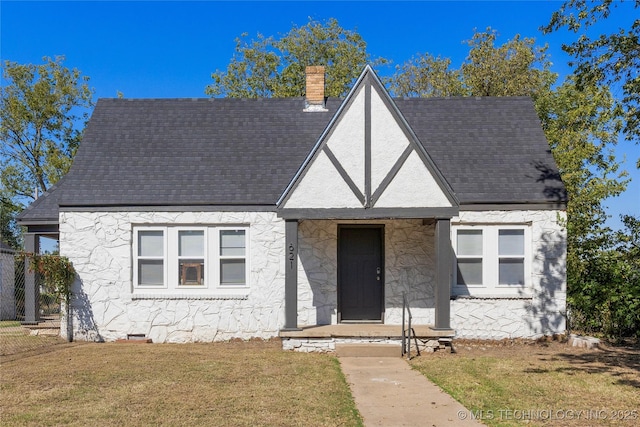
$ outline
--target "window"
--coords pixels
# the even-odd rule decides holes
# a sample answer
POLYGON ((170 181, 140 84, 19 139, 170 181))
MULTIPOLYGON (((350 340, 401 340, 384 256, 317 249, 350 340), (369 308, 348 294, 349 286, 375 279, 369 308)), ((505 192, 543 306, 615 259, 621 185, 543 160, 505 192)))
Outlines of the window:
POLYGON ((204 286, 205 247, 204 230, 178 230, 178 259, 179 281, 179 286, 204 286))
POLYGON ((499 285, 524 285, 524 230, 512 229, 507 230, 498 230, 499 237, 498 242, 499 285))
POLYGON ((234 289, 247 287, 248 267, 247 257, 248 249, 248 227, 144 227, 134 227, 133 251, 134 257, 133 285, 135 290, 162 289, 166 291, 189 292, 200 289, 234 289))
POLYGON ((149 286, 163 286, 165 276, 164 272, 165 260, 165 234, 163 230, 147 230, 138 232, 137 239, 137 269, 138 285, 142 287, 149 286))
POLYGON ((457 284, 462 285, 482 285, 482 261, 483 263, 482 252, 482 230, 459 230, 457 236, 458 259, 457 270, 457 284))
POLYGON ((243 285, 246 281, 246 259, 245 261, 246 245, 245 230, 220 230, 220 286, 239 285, 243 285))
POLYGON ((505 293, 510 294, 516 293, 525 286, 529 285, 531 273, 530 240, 530 227, 522 225, 475 225, 463 226, 452 226, 453 237, 452 241, 456 256, 454 295, 473 294, 505 293))

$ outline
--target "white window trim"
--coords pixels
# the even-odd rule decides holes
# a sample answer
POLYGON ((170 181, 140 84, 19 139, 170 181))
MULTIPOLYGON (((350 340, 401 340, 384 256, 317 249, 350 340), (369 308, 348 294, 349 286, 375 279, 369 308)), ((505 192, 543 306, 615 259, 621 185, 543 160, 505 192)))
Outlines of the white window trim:
POLYGON ((175 288, 182 290, 201 289, 206 289, 210 287, 211 279, 207 271, 210 258, 208 251, 208 237, 209 231, 207 227, 175 226, 177 227, 167 227, 168 233, 168 257, 169 261, 168 272, 168 276, 170 283, 175 281, 175 288), (203 285, 180 285, 180 275, 179 262, 181 258, 192 259, 196 257, 181 257, 179 254, 179 233, 182 231, 203 231, 204 237, 204 251, 203 256, 205 267, 203 285))
MULTIPOLYGON (((504 295, 515 296, 529 296, 532 285, 532 245, 531 226, 520 224, 465 224, 463 225, 452 225, 451 234, 451 240, 454 252, 452 294, 456 296, 467 296, 471 295, 496 296, 504 295), (524 285, 517 284, 503 285, 499 284, 499 261, 501 257, 498 250, 499 230, 524 230, 524 285), (459 285, 457 277, 457 234, 459 230, 482 230, 482 285, 459 285)), ((477 258, 480 256, 464 256, 460 258, 477 258)), ((514 256, 502 256, 502 258, 517 258, 514 256)))
POLYGON ((235 291, 238 289, 243 289, 249 286, 248 284, 242 285, 221 285, 221 276, 219 268, 221 259, 238 259, 243 258, 245 261, 245 280, 247 283, 250 279, 249 260, 250 249, 249 244, 249 227, 243 227, 221 226, 222 227, 217 227, 215 239, 216 244, 214 246, 216 252, 215 255, 216 264, 215 268, 216 272, 216 282, 219 290, 224 290, 235 291), (222 256, 220 252, 220 232, 226 230, 245 230, 245 252, 244 256, 222 256))
MULTIPOLYGON (((250 258, 251 251, 250 244, 250 227, 246 225, 173 225, 160 226, 142 224, 144 225, 133 225, 132 242, 132 291, 134 295, 152 295, 157 294, 159 298, 163 295, 206 295, 239 296, 246 295, 250 288, 251 275, 250 258), (220 230, 243 230, 245 234, 245 275, 246 283, 242 285, 220 285, 220 230), (180 285, 179 271, 178 242, 179 231, 204 231, 205 236, 204 249, 204 260, 205 260, 203 285, 180 285), (164 282, 161 286, 139 285, 138 268, 138 260, 146 257, 138 257, 138 236, 140 231, 163 231, 163 274, 164 282)), ((242 258, 238 256, 232 258, 242 258)))
POLYGON ((167 232, 165 227, 149 226, 151 227, 143 227, 134 229, 132 250, 133 282, 136 288, 141 290, 150 291, 158 289, 167 290, 167 257, 168 259, 167 250, 167 232), (163 259, 163 285, 139 285, 139 279, 138 275, 139 271, 139 259, 163 259), (145 256, 141 257, 138 255, 139 251, 139 231, 163 231, 163 257, 151 257, 145 256))

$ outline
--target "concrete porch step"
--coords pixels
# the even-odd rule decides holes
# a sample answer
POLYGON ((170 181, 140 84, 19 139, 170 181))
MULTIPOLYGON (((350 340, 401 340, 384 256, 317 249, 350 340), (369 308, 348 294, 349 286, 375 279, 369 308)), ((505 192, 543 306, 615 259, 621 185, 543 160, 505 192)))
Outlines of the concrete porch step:
POLYGON ((339 357, 401 357, 402 349, 400 345, 390 344, 378 344, 367 343, 363 344, 336 344, 335 347, 336 355, 339 357))

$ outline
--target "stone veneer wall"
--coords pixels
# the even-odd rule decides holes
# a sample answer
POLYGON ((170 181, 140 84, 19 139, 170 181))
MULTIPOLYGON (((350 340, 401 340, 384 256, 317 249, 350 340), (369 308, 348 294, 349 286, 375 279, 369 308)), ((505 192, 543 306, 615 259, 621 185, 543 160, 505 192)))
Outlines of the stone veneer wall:
POLYGON ((526 295, 471 297, 459 297, 451 302, 451 327, 455 329, 457 338, 497 339, 512 338, 535 338, 545 335, 565 332, 566 328, 565 316, 566 312, 566 232, 561 223, 566 218, 565 211, 549 210, 542 211, 515 211, 461 212, 459 217, 453 218, 452 222, 491 224, 531 223, 532 249, 532 286, 526 295))
MULTIPOLYGON (((60 212, 60 251, 71 259, 79 275, 73 289, 72 320, 74 340, 115 340, 131 334, 144 334, 155 342, 183 342, 276 337, 284 322, 284 221, 269 212, 60 212), (137 295, 132 292, 132 224, 209 225, 250 225, 250 289, 244 294, 224 295, 213 292, 184 295, 137 295)), ((385 224, 385 324, 401 324, 402 292, 407 292, 416 324, 433 324, 435 271, 434 227, 418 220, 343 221, 331 220, 304 220, 299 224, 298 325, 337 324, 337 224, 385 224)), ((557 219, 565 214, 559 211, 493 211, 489 212, 463 212, 452 222, 481 223, 531 223, 533 246, 533 285, 530 297, 459 297, 451 302, 451 326, 461 338, 497 339, 515 337, 535 337, 545 334, 565 332, 566 276, 565 270, 566 234, 557 219)))
POLYGON ((385 245, 384 250, 385 274, 385 311, 384 322, 388 324, 400 324, 402 315, 402 293, 406 291, 416 324, 432 324, 434 320, 434 296, 435 268, 434 225, 426 225, 418 218, 409 220, 349 221, 327 220, 309 220, 301 221, 299 227, 298 311, 298 325, 337 324, 337 233, 339 224, 384 224, 385 245))
POLYGON ((73 287, 72 314, 73 338, 79 340, 114 340, 124 338, 129 334, 144 334, 155 342, 187 342, 227 340, 232 338, 275 337, 284 323, 284 221, 270 212, 60 212, 60 252, 72 261, 79 277, 73 287), (234 295, 216 294, 214 290, 178 295, 154 294, 137 295, 132 292, 132 225, 250 225, 250 290, 234 295))

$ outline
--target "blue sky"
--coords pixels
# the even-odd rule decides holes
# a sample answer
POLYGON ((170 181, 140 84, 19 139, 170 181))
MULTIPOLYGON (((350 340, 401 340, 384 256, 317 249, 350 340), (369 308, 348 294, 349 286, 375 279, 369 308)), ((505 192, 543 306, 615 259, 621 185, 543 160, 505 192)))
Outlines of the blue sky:
MULTIPOLYGON (((568 58, 561 50, 561 44, 572 40, 577 36, 563 31, 545 36, 538 30, 562 4, 558 1, 416 1, 406 2, 364 1, 346 2, 332 1, 312 2, 238 1, 154 2, 96 1, 46 2, 1 0, 0 5, 0 55, 2 59, 23 63, 40 63, 43 56, 65 55, 65 66, 78 68, 88 77, 97 97, 115 97, 119 91, 129 98, 203 97, 212 72, 225 69, 234 51, 235 38, 246 32, 252 37, 259 33, 269 36, 287 32, 294 24, 302 26, 311 18, 322 21, 334 16, 342 27, 358 31, 368 44, 368 52, 374 57, 385 57, 398 65, 421 51, 450 58, 456 68, 464 59, 469 48, 464 42, 472 37, 474 29, 483 30, 490 26, 500 33, 500 43, 517 35, 536 38, 539 45, 548 44, 554 71, 560 74, 560 82, 569 71, 568 58)), ((613 226, 619 226, 618 215, 625 212, 640 216, 640 172, 633 165, 640 156, 640 146, 622 142, 615 151, 620 159, 627 158, 623 166, 634 178, 624 196, 607 201, 613 226)), ((629 27, 634 10, 613 16, 622 20, 607 22, 594 30, 609 30, 622 26, 629 27)), ((392 73, 392 68, 378 69, 381 75, 392 73)))

